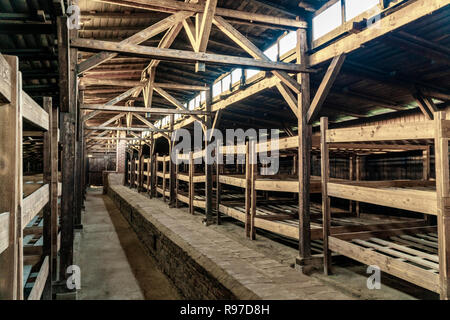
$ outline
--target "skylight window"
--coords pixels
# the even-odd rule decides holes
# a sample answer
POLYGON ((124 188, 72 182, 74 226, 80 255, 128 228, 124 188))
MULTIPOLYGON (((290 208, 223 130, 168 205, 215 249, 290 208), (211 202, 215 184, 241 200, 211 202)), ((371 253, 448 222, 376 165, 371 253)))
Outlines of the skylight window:
POLYGON ((260 70, 254 69, 247 69, 247 79, 249 79, 254 76, 260 72, 260 70))
POLYGON ((231 75, 228 75, 222 79, 222 92, 224 92, 230 90, 231 82, 231 75))
POLYGON ((280 39, 279 43, 279 47, 280 55, 281 56, 296 47, 297 38, 296 33, 295 31, 292 31, 287 34, 287 35, 280 39))
POLYGON ((264 51, 264 53, 269 59, 273 61, 277 61, 278 49, 277 43, 271 46, 271 47, 264 51))
POLYGON ((221 83, 220 81, 216 83, 213 86, 213 97, 215 97, 221 94, 221 83))
POLYGON ((362 13, 378 5, 379 1, 380 0, 346 0, 345 5, 345 13, 346 19, 347 21, 352 19, 362 13))
POLYGON ((231 74, 232 82, 233 85, 241 80, 242 74, 242 69, 237 69, 233 70, 231 74))
POLYGON ((189 103, 189 110, 194 110, 195 106, 195 99, 192 99, 189 103))
MULTIPOLYGON (((342 24, 342 17, 341 2, 339 1, 333 5, 325 10, 317 16, 313 18, 313 40, 315 40, 331 31, 336 28, 342 24)), ((357 2, 362 0, 354 0, 357 2)))

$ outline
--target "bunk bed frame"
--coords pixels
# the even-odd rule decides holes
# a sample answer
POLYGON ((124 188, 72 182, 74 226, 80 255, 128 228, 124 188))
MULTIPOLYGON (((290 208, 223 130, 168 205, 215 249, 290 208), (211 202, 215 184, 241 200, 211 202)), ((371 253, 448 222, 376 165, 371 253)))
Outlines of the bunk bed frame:
POLYGON ((323 230, 324 270, 326 274, 331 273, 331 252, 341 254, 368 265, 376 265, 383 271, 432 291, 439 293, 444 300, 449 298, 448 276, 450 271, 449 258, 449 211, 448 200, 450 191, 449 180, 449 167, 448 148, 450 121, 445 119, 445 112, 436 112, 433 120, 407 123, 334 129, 328 130, 328 118, 321 118, 322 205, 324 226, 323 230), (385 142, 388 141, 434 141, 436 172, 436 181, 415 181, 405 182, 391 181, 373 182, 369 181, 344 183, 329 181, 329 144, 334 143, 351 144, 361 142, 385 142), (330 197, 359 201, 387 207, 412 211, 437 216, 437 226, 432 226, 393 228, 382 228, 370 231, 333 234, 330 227, 330 197))
POLYGON ((9 187, 2 187, 0 193, 0 223, 0 279, 0 299, 20 299, 37 300, 42 297, 46 283, 50 283, 52 277, 56 270, 50 266, 54 264, 59 246, 58 241, 58 198, 61 189, 58 180, 58 110, 52 107, 52 98, 44 98, 44 108, 40 107, 31 97, 22 90, 21 74, 18 69, 19 62, 17 57, 0 55, 0 101, 2 105, 0 109, 0 142, 3 160, 9 170, 0 170, 1 180, 9 187), (43 132, 44 142, 44 173, 42 178, 23 198, 24 180, 22 168, 23 146, 23 139, 28 133, 23 131, 24 124, 32 126, 33 132, 38 131, 43 132))

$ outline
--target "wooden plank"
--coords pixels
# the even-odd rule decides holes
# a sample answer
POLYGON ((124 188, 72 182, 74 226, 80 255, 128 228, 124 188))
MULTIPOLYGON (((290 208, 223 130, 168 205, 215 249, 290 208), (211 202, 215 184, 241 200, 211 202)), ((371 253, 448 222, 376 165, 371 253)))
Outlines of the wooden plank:
POLYGON ((0 153, 2 156, 2 170, 0 170, 0 180, 3 184, 0 190, 0 212, 9 212, 9 230, 8 247, 0 256, 0 300, 10 300, 21 299, 23 295, 22 284, 22 272, 23 264, 21 250, 22 246, 20 216, 20 209, 22 205, 22 145, 21 80, 19 69, 19 62, 17 57, 7 56, 3 56, 9 66, 10 76, 6 76, 10 79, 10 103, 5 105, 0 106, 0 153))
POLYGON ((414 21, 430 14, 448 5, 448 0, 418 0, 412 2, 378 21, 376 26, 366 29, 359 33, 349 35, 318 51, 310 56, 310 64, 313 66, 331 59, 337 55, 344 53, 349 53, 360 48, 366 43, 386 34, 402 27, 414 21))
POLYGON ((5 212, 0 214, 0 254, 2 254, 4 250, 8 249, 9 243, 9 238, 10 220, 10 216, 9 212, 5 212))
MULTIPOLYGON (((259 59, 266 62, 272 61, 258 48, 251 42, 241 33, 237 30, 230 24, 221 17, 214 17, 213 23, 227 36, 255 59, 259 59)), ((271 69, 272 73, 276 76, 287 86, 292 89, 295 93, 299 94, 301 92, 301 88, 297 82, 288 74, 285 72, 279 72, 282 71, 289 71, 287 70, 283 70, 271 69)))
POLYGON ((377 265, 383 271, 427 289, 435 292, 439 292, 439 275, 433 273, 429 271, 387 256, 362 247, 331 236, 329 239, 329 245, 331 250, 368 265, 377 265))
POLYGON ((448 136, 444 134, 445 120, 446 116, 445 112, 436 112, 435 117, 436 134, 435 141, 435 158, 437 205, 438 241, 439 265, 440 298, 446 300, 450 299, 450 212, 449 206, 450 202, 449 159, 449 143, 448 136))
POLYGON ((397 189, 393 188, 389 189, 380 189, 368 187, 358 186, 329 182, 328 185, 328 192, 329 196, 356 201, 364 202, 384 206, 435 215, 437 214, 436 200, 437 202, 436 192, 419 190, 405 189, 397 189))
POLYGON ((327 142, 335 143, 344 142, 357 142, 380 141, 418 140, 429 139, 434 139, 435 134, 435 130, 433 121, 423 121, 421 122, 414 122, 393 124, 385 125, 357 127, 337 129, 331 129, 327 131, 327 142))
POLYGON ((34 285, 28 297, 28 300, 40 300, 44 290, 45 284, 49 275, 49 258, 50 257, 46 256, 42 264, 37 277, 35 281, 34 285))
POLYGON ((3 56, 0 53, 0 105, 9 103, 11 102, 12 86, 11 88, 12 82, 12 76, 11 71, 12 71, 10 66, 3 56))
POLYGON ((204 12, 202 16, 201 25, 199 29, 199 36, 196 40, 196 44, 195 51, 198 52, 206 52, 207 45, 212 27, 212 22, 216 9, 217 4, 217 0, 206 0, 204 12))
MULTIPOLYGON (((125 45, 130 44, 139 44, 153 37, 166 30, 175 24, 181 22, 186 18, 191 15, 191 13, 183 12, 178 12, 156 23, 126 39, 121 41, 120 43, 125 45)), ((78 68, 78 72, 81 73, 85 72, 97 66, 102 63, 111 59, 117 56, 117 53, 104 52, 100 52, 84 61, 79 64, 78 68)))
MULTIPOLYGON (((96 0, 96 1, 135 8, 153 11, 157 11, 171 13, 181 10, 185 10, 194 13, 204 13, 205 7, 203 4, 190 2, 186 3, 178 1, 166 0, 154 0, 150 3, 146 0, 134 0, 133 2, 117 0, 96 0)), ((307 26, 306 22, 292 19, 261 14, 252 12, 248 12, 240 10, 236 10, 217 7, 215 13, 219 16, 231 18, 234 18, 236 23, 243 23, 248 21, 261 23, 270 27, 270 25, 279 26, 283 26, 295 28, 306 28, 307 26)))
POLYGON ((326 141, 326 133, 328 129, 328 118, 322 117, 320 120, 321 142, 321 177, 322 199, 322 210, 323 232, 323 247, 324 257, 323 261, 324 265, 324 273, 327 275, 331 274, 331 252, 329 248, 328 239, 330 235, 331 223, 331 218, 330 199, 328 193, 329 169, 329 154, 328 145, 326 141))
POLYGON ((22 90, 22 102, 23 100, 22 110, 24 119, 28 120, 33 124, 45 130, 49 130, 49 116, 47 112, 42 108, 26 93, 22 90))
POLYGON ((345 60, 346 56, 344 53, 335 57, 328 68, 326 73, 322 80, 311 104, 308 111, 307 117, 308 123, 312 123, 315 119, 319 113, 325 100, 327 97, 338 75, 345 60))
POLYGON ((120 43, 105 41, 85 39, 75 39, 71 41, 71 46, 80 49, 97 50, 113 52, 133 56, 148 57, 153 59, 169 61, 177 61, 191 63, 201 62, 245 68, 250 67, 265 70, 273 70, 284 71, 293 73, 306 72, 312 72, 312 70, 305 69, 303 66, 299 65, 280 62, 265 61, 247 58, 216 54, 190 52, 190 51, 170 49, 152 47, 128 44, 124 45, 120 43))
POLYGON ((43 208, 47 204, 49 200, 49 185, 45 184, 37 190, 27 197, 23 199, 22 219, 24 227, 28 224, 43 208))
MULTIPOLYGON (((299 268, 306 272, 310 271, 308 265, 311 260, 311 247, 310 204, 310 189, 311 165, 310 161, 311 157, 312 137, 312 127, 308 125, 307 114, 310 104, 310 82, 309 75, 305 73, 297 74, 297 80, 302 89, 297 97, 298 105, 297 124, 298 122, 298 170, 299 194, 298 198, 299 238, 299 255, 295 262, 299 268)), ((295 54, 297 64, 303 65, 307 65, 309 60, 307 53, 308 47, 307 32, 303 29, 298 29, 297 31, 296 56, 295 54)))

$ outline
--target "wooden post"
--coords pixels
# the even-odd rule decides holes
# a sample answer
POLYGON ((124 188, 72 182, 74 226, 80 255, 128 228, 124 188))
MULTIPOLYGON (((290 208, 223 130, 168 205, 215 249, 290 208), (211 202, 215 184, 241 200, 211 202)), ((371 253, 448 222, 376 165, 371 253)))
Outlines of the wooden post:
MULTIPOLYGON (((430 147, 429 145, 422 151, 423 163, 423 174, 422 179, 426 181, 430 180, 430 147)), ((426 221, 428 225, 432 225, 433 221, 433 220, 431 216, 432 215, 424 214, 424 218, 426 221)))
POLYGON ((43 229, 43 257, 49 256, 49 275, 46 280, 45 289, 43 293, 43 298, 46 300, 52 300, 52 276, 54 273, 53 266, 54 268, 53 261, 57 257, 53 256, 54 252, 52 247, 54 242, 53 217, 55 215, 54 198, 57 194, 57 170, 55 176, 55 159, 53 147, 54 132, 53 127, 54 123, 52 118, 53 114, 52 101, 52 97, 43 97, 43 104, 44 110, 49 114, 49 129, 44 133, 43 166, 43 183, 49 185, 49 201, 45 206, 43 212, 43 218, 44 222, 43 229))
POLYGON ((450 287, 449 283, 450 269, 450 196, 449 173, 449 165, 448 146, 449 140, 447 136, 444 136, 444 129, 443 122, 445 119, 445 112, 437 112, 435 115, 436 129, 435 146, 436 180, 437 202, 438 212, 437 216, 438 228, 438 242, 439 264, 440 290, 440 298, 446 300, 450 299, 450 287))
POLYGON ((193 215, 195 210, 194 209, 194 204, 193 204, 195 193, 193 180, 194 172, 194 164, 193 153, 192 150, 189 154, 189 213, 193 215))
POLYGON ((206 111, 210 113, 205 117, 205 130, 204 134, 205 140, 205 155, 206 153, 205 162, 205 178, 206 178, 205 185, 205 193, 206 201, 205 205, 206 223, 208 225, 212 223, 213 217, 212 199, 213 195, 213 180, 212 176, 213 166, 211 159, 208 159, 210 153, 206 151, 209 143, 207 130, 212 128, 212 123, 211 109, 212 101, 212 86, 210 90, 206 91, 206 101, 205 103, 206 107, 206 111))
POLYGON ((149 194, 151 189, 150 187, 151 173, 151 154, 149 158, 148 157, 146 162, 147 164, 147 168, 146 173, 147 177, 146 182, 147 187, 146 189, 146 193, 149 194))
POLYGON ((71 52, 69 58, 69 33, 67 27, 67 17, 58 17, 58 43, 60 78, 60 107, 63 112, 61 131, 61 141, 63 146, 62 157, 62 186, 61 209, 61 239, 59 279, 65 289, 66 269, 73 264, 74 213, 74 205, 75 197, 74 192, 75 144, 76 130, 75 132, 76 110, 76 60, 70 59, 77 55, 71 52))
POLYGON ((175 154, 175 207, 178 208, 179 208, 178 194, 179 188, 179 169, 178 158, 178 154, 175 154))
MULTIPOLYGON (((298 268, 304 272, 308 272, 310 268, 305 268, 309 263, 311 257, 310 238, 311 240, 310 227, 310 161, 312 129, 307 120, 307 113, 309 109, 310 101, 310 85, 309 74, 300 72, 297 76, 297 80, 302 89, 300 94, 298 94, 298 106, 297 110, 299 142, 298 153, 298 159, 299 163, 298 167, 299 189, 299 256, 296 261, 298 268)), ((308 47, 307 33, 305 29, 297 29, 297 46, 296 50, 297 58, 297 63, 305 66, 309 65, 307 53, 308 47)))
MULTIPOLYGON (((169 169, 170 177, 169 181, 170 199, 169 203, 170 207, 174 207, 175 206, 176 198, 176 165, 174 161, 172 161, 172 153, 174 149, 175 141, 173 141, 169 140, 169 169)), ((174 131, 174 125, 175 119, 173 114, 171 115, 170 116, 170 130, 172 134, 174 131)))
MULTIPOLYGON (((360 181, 361 180, 362 170, 362 162, 363 160, 361 156, 356 156, 356 181, 360 181)), ((361 202, 357 201, 355 203, 355 213, 356 217, 360 217, 360 203, 361 202)))
MULTIPOLYGON (((354 180, 355 162, 354 164, 355 160, 354 154, 349 157, 349 180, 352 181, 354 180)), ((354 201, 350 200, 349 201, 349 212, 350 214, 354 214, 355 208, 354 201)))
POLYGON ((142 191, 143 187, 143 146, 141 141, 140 140, 139 152, 139 156, 138 161, 139 159, 138 168, 138 186, 137 191, 140 192, 142 191))
POLYGON ((256 200, 257 196, 255 183, 256 179, 257 171, 257 160, 256 145, 253 139, 250 143, 250 148, 249 152, 250 168, 251 169, 250 176, 250 198, 251 202, 250 209, 250 239, 255 241, 256 235, 255 221, 256 209, 256 200))
POLYGON ((163 159, 163 175, 162 188, 162 192, 163 200, 165 203, 166 199, 166 193, 165 195, 166 189, 166 171, 167 167, 166 156, 164 156, 163 159))
POLYGON ((323 117, 320 119, 321 137, 321 178, 322 200, 323 228, 323 243, 324 265, 324 273, 328 276, 331 272, 331 253, 329 249, 328 242, 328 238, 330 234, 331 219, 330 206, 330 200, 327 189, 327 185, 329 178, 329 154, 328 147, 326 139, 326 135, 328 127, 328 118, 323 117))
POLYGON ((430 146, 427 146, 426 149, 424 149, 422 153, 423 161, 423 180, 429 180, 430 178, 430 146))
POLYGON ((246 145, 246 153, 245 166, 246 170, 245 175, 245 209, 246 213, 245 228, 246 237, 250 239, 251 233, 251 198, 251 166, 250 161, 251 163, 250 155, 251 157, 249 142, 247 142, 246 145))
POLYGON ((154 192, 154 196, 157 197, 158 197, 157 186, 158 188, 158 175, 159 161, 158 156, 159 158, 159 153, 156 153, 155 158, 155 181, 154 188, 155 186, 154 192))
MULTIPOLYGON (((4 182, 0 190, 0 213, 4 213, 9 212, 9 246, 0 255, 0 300, 10 300, 21 299, 22 285, 19 281, 22 270, 19 266, 22 262, 19 255, 21 243, 18 229, 21 228, 20 222, 21 218, 22 194, 22 126, 21 93, 21 83, 18 58, 10 56, 4 56, 5 71, 0 74, 0 81, 10 86, 10 100, 8 104, 0 106, 0 153, 2 157, 0 164, 0 181, 4 182)), ((3 60, 1 55, 0 59, 3 60)))
POLYGON ((220 164, 221 155, 220 150, 220 146, 217 146, 216 151, 216 204, 217 220, 216 222, 219 226, 221 223, 220 206, 222 187, 221 188, 220 177, 221 171, 223 164, 220 164))

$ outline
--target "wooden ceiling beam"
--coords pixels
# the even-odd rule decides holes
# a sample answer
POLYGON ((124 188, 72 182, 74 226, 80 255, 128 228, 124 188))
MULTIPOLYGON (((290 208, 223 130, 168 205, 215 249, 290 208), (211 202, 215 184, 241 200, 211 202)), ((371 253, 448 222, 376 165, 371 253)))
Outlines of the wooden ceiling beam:
POLYGON ((345 60, 346 56, 344 53, 340 55, 335 57, 330 64, 324 77, 323 78, 307 112, 307 120, 310 125, 313 122, 319 113, 321 108, 337 77, 345 60))
MULTIPOLYGON (((281 62, 274 62, 266 60, 260 60, 223 55, 204 53, 198 53, 181 50, 167 49, 140 46, 138 45, 126 44, 103 41, 79 39, 71 39, 71 46, 74 48, 108 52, 120 53, 133 56, 145 56, 160 60, 177 61, 181 61, 191 63, 201 62, 224 65, 229 65, 234 67, 251 68, 256 68, 264 70, 276 70, 275 73, 280 74, 284 73, 287 76, 282 76, 284 81, 288 77, 294 81, 286 72, 296 73, 303 72, 313 72, 313 71, 301 65, 281 62)), ((298 83, 295 89, 299 92, 298 83)))
MULTIPOLYGON (((178 12, 158 22, 147 28, 120 42, 120 43, 124 45, 135 44, 139 44, 149 39, 166 30, 175 24, 180 22, 190 15, 190 13, 184 12, 178 12)), ((100 64, 105 61, 109 60, 117 56, 117 53, 113 52, 100 52, 95 55, 82 62, 78 66, 78 72, 82 73, 100 64)))
MULTIPOLYGON (((146 0, 135 0, 131 1, 113 0, 93 0, 98 2, 107 3, 116 5, 155 11, 170 13, 176 12, 182 10, 189 11, 193 13, 203 13, 206 7, 200 3, 187 3, 178 1, 164 0, 153 0, 150 2, 146 0)), ((269 27, 272 25, 296 28, 306 28, 307 26, 306 22, 293 19, 286 18, 255 13, 237 10, 216 7, 216 15, 246 21, 252 21, 265 24, 269 27)))

